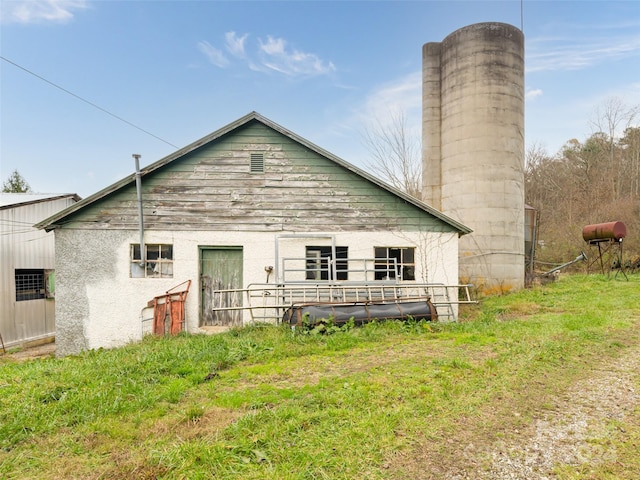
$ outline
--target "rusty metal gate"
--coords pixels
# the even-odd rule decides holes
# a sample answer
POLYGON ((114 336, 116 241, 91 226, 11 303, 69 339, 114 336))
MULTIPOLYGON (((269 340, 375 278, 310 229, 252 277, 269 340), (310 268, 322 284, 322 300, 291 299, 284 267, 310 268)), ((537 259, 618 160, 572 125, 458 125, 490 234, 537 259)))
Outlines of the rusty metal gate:
POLYGON ((185 304, 191 283, 191 279, 186 281, 172 288, 161 295, 155 297, 147 303, 147 308, 153 308, 153 325, 152 330, 155 335, 164 335, 168 334, 175 335, 185 330, 185 304))

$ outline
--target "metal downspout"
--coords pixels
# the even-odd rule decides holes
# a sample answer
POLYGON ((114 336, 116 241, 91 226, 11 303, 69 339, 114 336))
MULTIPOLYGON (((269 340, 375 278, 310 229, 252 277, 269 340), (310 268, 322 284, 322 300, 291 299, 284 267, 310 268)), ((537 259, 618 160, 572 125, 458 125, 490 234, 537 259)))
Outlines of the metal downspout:
POLYGON ((135 164, 136 174, 135 173, 138 205, 139 225, 140 249, 141 260, 140 263, 140 267, 144 268, 145 266, 146 255, 144 241, 144 233, 143 210, 142 196, 141 183, 141 175, 139 165, 140 154, 134 154, 132 155, 135 160, 135 164))

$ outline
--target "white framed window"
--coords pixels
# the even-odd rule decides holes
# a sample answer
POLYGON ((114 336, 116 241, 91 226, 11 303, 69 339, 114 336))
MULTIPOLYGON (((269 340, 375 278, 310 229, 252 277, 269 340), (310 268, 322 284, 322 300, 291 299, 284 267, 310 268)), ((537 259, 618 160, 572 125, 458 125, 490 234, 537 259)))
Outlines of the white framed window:
POLYGON ((415 280, 415 247, 374 247, 375 265, 375 280, 386 280, 397 279, 402 281, 415 280))
POLYGON ((140 244, 130 244, 130 276, 133 278, 169 278, 173 277, 173 245, 169 244, 144 244, 145 250, 144 263, 142 260, 140 244))
POLYGON ((335 262, 332 262, 332 246, 306 246, 306 280, 339 280, 341 281, 348 280, 348 247, 335 247, 335 253, 336 257, 335 262))

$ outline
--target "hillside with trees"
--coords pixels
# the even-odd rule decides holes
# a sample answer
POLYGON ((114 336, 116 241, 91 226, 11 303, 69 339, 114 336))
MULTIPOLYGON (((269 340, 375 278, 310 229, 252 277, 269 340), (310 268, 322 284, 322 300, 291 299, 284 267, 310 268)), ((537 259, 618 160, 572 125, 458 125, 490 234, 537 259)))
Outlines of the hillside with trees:
MULTIPOLYGON (((571 260, 588 247, 582 239, 582 228, 586 225, 619 221, 625 223, 628 232, 624 240, 623 255, 626 262, 640 262, 640 105, 628 106, 616 98, 611 98, 596 110, 593 121, 584 120, 591 126, 593 133, 583 141, 571 139, 555 154, 548 153, 541 143, 535 143, 527 149, 525 161, 525 202, 538 211, 538 244, 536 256, 540 271, 548 271, 550 266, 571 260)), ((371 156, 368 169, 395 187, 419 199, 421 195, 421 158, 420 135, 409 130, 405 114, 391 111, 386 123, 376 118, 361 137, 371 156)))
POLYGON ((582 237, 582 229, 585 225, 615 221, 624 222, 627 228, 623 251, 625 261, 632 261, 640 255, 640 126, 637 121, 640 107, 626 107, 619 100, 611 99, 597 113, 597 118, 591 122, 594 132, 582 142, 576 139, 569 140, 554 156, 548 153, 539 145, 534 145, 527 150, 525 170, 525 202, 539 211, 538 248, 535 256, 539 262, 564 262, 572 259, 587 247, 582 237))

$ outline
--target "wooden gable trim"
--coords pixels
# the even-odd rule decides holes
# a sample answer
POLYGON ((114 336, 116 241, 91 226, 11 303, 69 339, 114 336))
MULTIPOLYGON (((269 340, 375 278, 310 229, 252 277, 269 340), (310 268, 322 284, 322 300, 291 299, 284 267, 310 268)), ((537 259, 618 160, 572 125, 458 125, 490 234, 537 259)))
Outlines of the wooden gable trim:
MULTIPOLYGON (((385 183, 371 174, 352 165, 347 162, 255 112, 251 112, 247 115, 147 166, 141 169, 141 174, 143 178, 172 162, 250 123, 256 121, 287 137, 297 143, 328 159, 373 184, 449 225, 461 235, 469 234, 472 230, 428 205, 385 183)), ((48 231, 60 227, 66 223, 73 214, 94 203, 118 191, 135 183, 135 173, 132 174, 96 193, 82 200, 35 225, 48 231)))

